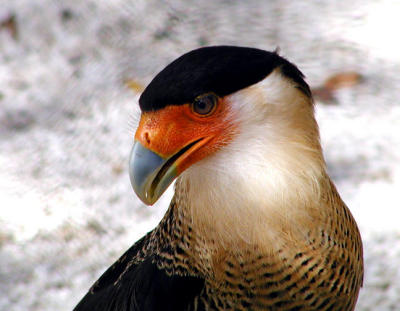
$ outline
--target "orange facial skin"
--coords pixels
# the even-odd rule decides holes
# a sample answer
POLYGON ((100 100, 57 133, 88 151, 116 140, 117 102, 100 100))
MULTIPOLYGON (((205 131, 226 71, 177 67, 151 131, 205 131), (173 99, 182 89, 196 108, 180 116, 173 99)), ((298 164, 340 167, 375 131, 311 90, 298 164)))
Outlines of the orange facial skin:
POLYGON ((143 146, 156 153, 163 158, 169 158, 186 146, 198 140, 193 146, 177 159, 175 163, 178 171, 178 175, 190 166, 216 151, 222 146, 230 142, 234 133, 235 125, 233 121, 233 117, 228 105, 223 98, 219 98, 216 109, 208 116, 201 116, 192 111, 190 104, 186 104, 178 106, 168 106, 160 110, 142 113, 139 125, 135 135, 135 140, 139 141, 143 146))

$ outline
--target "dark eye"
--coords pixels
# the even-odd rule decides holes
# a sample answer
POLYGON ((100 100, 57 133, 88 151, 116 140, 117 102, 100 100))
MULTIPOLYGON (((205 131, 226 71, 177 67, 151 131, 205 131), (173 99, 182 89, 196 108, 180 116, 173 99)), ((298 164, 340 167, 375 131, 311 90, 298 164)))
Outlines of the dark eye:
POLYGON ((201 95, 197 97, 196 97, 191 106, 193 112, 201 116, 207 116, 211 114, 215 110, 218 100, 217 96, 215 94, 211 93, 206 93, 208 94, 201 95))

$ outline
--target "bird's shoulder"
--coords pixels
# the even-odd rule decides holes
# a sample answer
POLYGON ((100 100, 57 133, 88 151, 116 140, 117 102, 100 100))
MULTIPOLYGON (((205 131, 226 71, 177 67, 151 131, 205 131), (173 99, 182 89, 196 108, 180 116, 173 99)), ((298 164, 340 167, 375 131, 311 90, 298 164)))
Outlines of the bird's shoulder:
POLYGON ((129 249, 109 268, 104 273, 83 298, 75 308, 74 311, 85 311, 89 310, 106 311, 127 311, 146 310, 150 311, 163 310, 188 310, 195 296, 199 295, 204 285, 204 280, 182 273, 176 274, 159 267, 160 257, 159 250, 152 248, 151 241, 151 231, 129 249))

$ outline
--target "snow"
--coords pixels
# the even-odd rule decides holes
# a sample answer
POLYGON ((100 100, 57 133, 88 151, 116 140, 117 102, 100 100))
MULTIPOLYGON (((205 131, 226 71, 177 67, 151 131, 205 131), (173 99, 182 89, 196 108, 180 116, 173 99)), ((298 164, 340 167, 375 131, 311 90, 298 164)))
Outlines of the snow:
POLYGON ((381 310, 400 310, 400 227, 398 223, 400 211, 400 107, 400 45, 396 33, 400 26, 400 6, 397 0, 309 1, 196 1, 115 0, 111 1, 1 0, 0 23, 11 14, 16 15, 17 37, 13 38, 9 30, 0 27, 0 310, 70 310, 102 272, 141 236, 156 225, 165 211, 172 193, 171 188, 155 206, 149 208, 140 203, 132 191, 127 173, 127 163, 138 115, 137 100, 139 95, 123 84, 128 78, 143 86, 169 62, 186 51, 203 45, 220 44, 249 45, 271 50, 279 46, 282 54, 300 67, 311 86, 316 87, 332 74, 351 70, 361 73, 364 78, 361 84, 335 92, 336 105, 326 105, 317 101, 317 116, 329 171, 345 201, 356 218, 363 236, 366 274, 356 311, 381 310))

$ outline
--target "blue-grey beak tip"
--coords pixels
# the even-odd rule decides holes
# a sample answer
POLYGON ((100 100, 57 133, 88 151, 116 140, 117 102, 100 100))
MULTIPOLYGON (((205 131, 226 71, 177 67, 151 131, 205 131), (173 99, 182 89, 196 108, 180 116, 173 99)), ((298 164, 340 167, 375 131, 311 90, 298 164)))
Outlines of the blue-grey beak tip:
POLYGON ((135 142, 130 155, 129 162, 129 174, 131 183, 134 190, 137 195, 145 204, 150 205, 154 204, 157 200, 165 191, 176 176, 176 171, 172 166, 168 168, 160 174, 161 176, 158 175, 164 165, 168 161, 152 151, 146 148, 139 142, 135 142))

